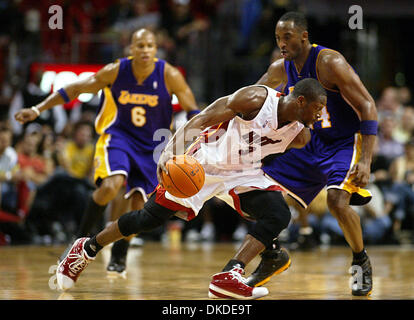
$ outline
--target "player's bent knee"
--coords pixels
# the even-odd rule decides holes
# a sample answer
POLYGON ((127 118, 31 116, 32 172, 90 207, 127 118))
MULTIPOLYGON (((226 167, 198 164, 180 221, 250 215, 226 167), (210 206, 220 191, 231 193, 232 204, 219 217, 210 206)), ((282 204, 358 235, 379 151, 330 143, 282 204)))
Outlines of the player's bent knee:
POLYGON ((249 232, 252 236, 263 243, 267 247, 271 245, 274 238, 275 238, 279 235, 281 231, 287 227, 291 218, 291 213, 289 208, 280 192, 255 190, 255 191, 248 192, 240 195, 241 205, 242 210, 250 215, 250 217, 256 220, 256 222, 249 232))
POLYGON ((341 215, 342 211, 343 213, 348 206, 349 208, 349 195, 344 191, 340 190, 336 191, 337 190, 333 191, 329 190, 328 193, 327 202, 328 208, 331 213, 335 215, 341 215))
POLYGON ((252 236, 263 243, 267 247, 271 246, 274 239, 279 236, 281 231, 288 227, 291 217, 291 213, 288 207, 281 206, 277 211, 272 211, 267 214, 262 218, 258 219, 249 232, 252 236))
POLYGON ((119 229, 123 236, 128 236, 133 234, 137 234, 141 232, 148 231, 152 230, 162 225, 166 220, 155 216, 143 209, 143 210, 129 212, 129 213, 125 214, 118 219, 118 225, 119 229))
POLYGON ((125 214, 118 219, 118 226, 120 231, 122 235, 126 237, 130 235, 135 234, 146 231, 150 231, 164 224, 168 219, 174 215, 175 211, 173 211, 157 204, 154 200, 154 195, 146 203, 142 210, 134 211, 125 214))

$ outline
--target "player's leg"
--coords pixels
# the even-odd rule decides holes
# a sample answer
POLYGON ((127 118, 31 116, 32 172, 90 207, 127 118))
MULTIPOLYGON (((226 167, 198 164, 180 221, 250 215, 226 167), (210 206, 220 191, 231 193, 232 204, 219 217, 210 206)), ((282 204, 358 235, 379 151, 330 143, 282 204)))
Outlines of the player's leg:
MULTIPOLYGON (((239 194, 241 210, 249 215, 252 219, 256 220, 239 249, 229 262, 226 264, 221 273, 214 275, 210 285, 209 296, 213 298, 235 297, 231 295, 238 292, 240 284, 236 281, 233 285, 222 285, 221 278, 228 273, 237 273, 242 274, 246 265, 255 257, 260 253, 275 248, 275 240, 281 231, 288 226, 291 216, 289 208, 280 192, 257 190, 239 194)), ((267 294, 267 289, 263 288, 253 288, 247 279, 243 284, 248 286, 244 290, 256 298, 267 294)), ((285 268, 289 267, 290 261, 289 256, 284 265, 285 268)), ((279 265, 276 269, 280 270, 283 266, 279 265)), ((274 256, 272 260, 277 260, 278 257, 274 256)), ((277 272, 273 270, 272 274, 277 272)))
POLYGON ((143 209, 138 211, 133 211, 123 215, 116 221, 107 226, 106 228, 91 238, 81 238, 77 239, 69 252, 59 265, 57 269, 57 279, 58 285, 63 291, 73 287, 80 274, 95 257, 102 248, 120 239, 145 231, 149 231, 160 226, 166 222, 170 217, 174 215, 176 211, 166 208, 155 201, 156 197, 155 193, 146 203, 143 209))
MULTIPOLYGON (((117 275, 126 276, 126 268, 127 254, 130 244, 130 242, 135 235, 131 235, 131 236, 123 238, 119 240, 114 243, 111 249, 111 257, 107 267, 107 270, 110 275, 117 275)), ((118 219, 122 214, 131 210, 136 211, 140 210, 144 207, 145 201, 144 197, 141 192, 135 192, 127 199, 123 199, 119 201, 119 205, 122 207, 130 208, 130 210, 117 210, 118 214, 114 220, 118 219)))
MULTIPOLYGON (((114 199, 123 185, 128 174, 130 166, 128 155, 125 151, 112 146, 115 142, 112 141, 110 135, 104 134, 99 139, 96 145, 95 158, 95 170, 94 179, 98 188, 94 191, 89 199, 82 217, 79 229, 74 238, 86 236, 89 234, 92 228, 102 216, 109 202, 114 199)), ((71 243, 62 255, 61 259, 65 256, 71 246, 71 243)))
MULTIPOLYGON (((324 168, 324 172, 328 179, 327 184, 328 193, 327 200, 328 208, 330 212, 336 219, 344 234, 346 240, 351 248, 353 255, 352 265, 357 269, 358 265, 362 267, 363 276, 362 283, 358 283, 358 288, 352 288, 352 294, 360 296, 369 295, 372 290, 372 270, 370 262, 364 246, 362 231, 359 215, 350 206, 353 194, 358 194, 360 198, 364 195, 364 190, 353 185, 352 178, 349 173, 354 164, 355 159, 359 159, 362 141, 361 136, 358 134, 346 140, 341 141, 338 147, 331 148, 334 152, 331 157, 325 159, 323 164, 324 168)), ((367 199, 370 199, 371 195, 367 190, 367 199)))
MULTIPOLYGON (((123 238, 113 243, 111 250, 111 254, 110 259, 107 266, 107 272, 108 276, 119 276, 126 277, 125 265, 126 267, 126 253, 129 245, 129 241, 125 238, 123 238)), ((127 188, 123 187, 115 198, 111 201, 110 220, 111 222, 115 221, 121 217, 125 213, 132 211, 131 204, 131 199, 125 199, 126 189, 127 188)))
POLYGON ((92 228, 102 216, 109 202, 113 200, 119 192, 125 181, 125 176, 121 174, 110 176, 103 179, 98 188, 93 192, 86 209, 83 215, 77 235, 77 238, 88 235, 88 234, 92 228))
POLYGON ((328 192, 327 202, 330 213, 335 217, 344 233, 345 238, 351 248, 353 252, 361 252, 364 248, 360 218, 356 211, 350 207, 349 202, 351 195, 347 192, 343 190, 337 189, 329 189, 328 192))
POLYGON ((355 267, 360 266, 362 269, 363 278, 361 283, 356 283, 352 290, 353 295, 363 296, 371 294, 372 288, 372 269, 369 258, 365 249, 364 244, 361 225, 359 215, 353 210, 349 204, 351 194, 346 191, 338 189, 329 189, 327 202, 330 213, 335 217, 344 234, 346 240, 352 249, 353 257, 352 265, 357 275, 359 274, 355 267))
POLYGON ((286 199, 287 204, 297 212, 298 216, 296 221, 299 225, 299 234, 298 238, 296 242, 290 244, 289 248, 292 250, 303 250, 305 251, 314 249, 316 246, 316 242, 314 239, 313 229, 309 222, 310 206, 307 208, 302 207, 298 202, 289 196, 287 196, 286 199))
MULTIPOLYGON (((143 208, 147 199, 146 195, 152 192, 158 184, 156 172, 157 165, 154 160, 154 156, 152 152, 137 152, 133 150, 129 150, 128 156, 130 167, 126 187, 125 201, 129 201, 130 209, 135 211, 143 208)), ((111 256, 110 261, 107 267, 107 271, 112 275, 117 275, 126 276, 126 268, 127 254, 130 244, 130 242, 135 235, 132 235, 128 237, 121 239, 113 244, 111 251, 111 256)), ((128 211, 123 211, 119 213, 121 215, 128 211)))
POLYGON ((95 163, 94 181, 98 187, 92 194, 83 217, 77 237, 86 236, 90 231, 96 220, 100 218, 108 203, 116 197, 124 183, 130 168, 130 162, 127 152, 117 146, 120 142, 111 135, 103 134, 99 139, 96 145, 95 155, 94 159, 95 163))
MULTIPOLYGON (((89 235, 92 229, 98 222, 101 218, 106 208, 108 203, 114 198, 119 191, 123 184, 126 176, 120 174, 112 176, 103 179, 99 187, 94 191, 89 199, 85 210, 82 216, 81 222, 78 230, 74 238, 75 239, 89 235)), ((72 246, 72 243, 70 243, 61 256, 60 262, 72 246)))

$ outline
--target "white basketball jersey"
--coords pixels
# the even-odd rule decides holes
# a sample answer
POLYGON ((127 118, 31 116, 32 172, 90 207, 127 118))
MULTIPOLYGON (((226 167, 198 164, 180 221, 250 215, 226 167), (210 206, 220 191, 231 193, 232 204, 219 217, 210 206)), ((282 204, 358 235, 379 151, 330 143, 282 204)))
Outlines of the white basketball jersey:
POLYGON ((226 171, 230 174, 237 172, 255 171, 261 167, 261 160, 268 155, 272 154, 285 152, 287 147, 297 135, 304 127, 304 125, 296 121, 286 125, 278 129, 278 120, 277 116, 279 97, 280 93, 268 87, 262 86, 266 88, 268 93, 265 101, 261 109, 254 119, 250 120, 245 120, 238 116, 225 123, 223 123, 216 128, 208 128, 202 134, 201 142, 198 149, 193 156, 202 164, 206 172, 210 174, 219 173, 224 175, 226 171))
POLYGON ((197 194, 189 198, 177 198, 166 192, 165 197, 187 208, 191 208, 194 214, 190 217, 187 211, 180 211, 175 214, 179 217, 188 220, 197 215, 205 202, 215 196, 227 203, 241 214, 246 215, 239 206, 238 194, 255 190, 276 190, 289 192, 275 181, 267 177, 261 169, 261 160, 269 154, 280 153, 285 151, 287 147, 304 127, 300 122, 293 122, 278 129, 278 121, 277 114, 279 98, 279 92, 264 86, 268 93, 267 97, 261 109, 254 119, 247 121, 237 116, 231 120, 214 127, 208 128, 202 133, 202 137, 191 146, 187 153, 197 159, 203 167, 205 172, 205 183, 197 194))

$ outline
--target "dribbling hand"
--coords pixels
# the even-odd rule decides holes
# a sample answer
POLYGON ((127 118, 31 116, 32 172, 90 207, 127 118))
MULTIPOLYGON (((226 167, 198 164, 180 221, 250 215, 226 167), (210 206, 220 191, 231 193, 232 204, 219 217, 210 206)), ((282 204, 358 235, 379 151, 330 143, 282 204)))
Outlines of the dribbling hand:
POLYGON ((157 178, 160 184, 162 185, 162 171, 167 172, 166 165, 167 161, 173 158, 174 156, 174 154, 172 152, 164 150, 161 155, 158 162, 157 169, 157 178))

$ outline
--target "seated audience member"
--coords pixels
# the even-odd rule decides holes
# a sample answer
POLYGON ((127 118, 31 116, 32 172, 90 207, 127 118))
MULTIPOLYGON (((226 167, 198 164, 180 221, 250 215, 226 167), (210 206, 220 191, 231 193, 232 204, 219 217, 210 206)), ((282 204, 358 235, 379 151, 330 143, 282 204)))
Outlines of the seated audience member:
POLYGON ((20 173, 18 167, 18 157, 16 152, 11 145, 12 137, 12 130, 6 125, 0 123, 0 244, 15 243, 24 242, 28 240, 20 223, 26 216, 28 212, 28 189, 23 177, 20 173))

